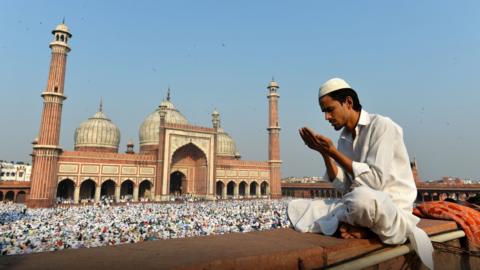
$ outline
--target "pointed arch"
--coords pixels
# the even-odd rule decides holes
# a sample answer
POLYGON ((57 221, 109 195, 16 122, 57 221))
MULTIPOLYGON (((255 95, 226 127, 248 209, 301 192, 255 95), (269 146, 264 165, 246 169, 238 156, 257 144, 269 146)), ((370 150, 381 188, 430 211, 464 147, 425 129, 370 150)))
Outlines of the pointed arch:
POLYGON ((227 196, 234 196, 235 186, 236 188, 236 183, 232 180, 227 184, 227 196))
POLYGON ((216 184, 216 196, 221 197, 223 197, 223 193, 225 186, 225 184, 221 181, 217 181, 216 184))
POLYGON ((144 180, 140 182, 139 189, 139 198, 143 199, 143 200, 151 198, 152 194, 153 183, 149 180, 148 179, 144 179, 144 180))
POLYGON ((18 192, 16 196, 15 201, 17 203, 25 203, 26 196, 26 192, 22 190, 18 192))
POLYGON ((269 195, 269 186, 267 182, 265 181, 264 180, 261 184, 260 189, 261 195, 264 196, 269 195))
POLYGON ((253 196, 258 196, 261 194, 258 194, 257 189, 258 191, 258 186, 259 186, 257 182, 255 181, 254 181, 250 183, 250 195, 253 196))
POLYGON ((246 196, 247 190, 246 192, 247 188, 247 183, 245 181, 241 181, 243 182, 240 182, 239 187, 239 195, 242 196, 246 196))
POLYGON ((80 199, 86 199, 91 200, 89 199, 94 199, 95 190, 96 188, 96 183, 90 178, 83 181, 80 186, 80 199))
POLYGON ((13 203, 14 199, 14 195, 15 197, 14 191, 10 191, 6 192, 4 200, 7 201, 12 201, 13 203))
POLYGON ((191 141, 182 145, 172 149, 172 154, 170 162, 171 162, 172 165, 174 163, 174 159, 173 158, 175 154, 176 153, 183 148, 192 148, 197 150, 195 151, 199 151, 203 157, 204 157, 206 162, 208 162, 207 158, 208 156, 205 150, 199 145, 195 141, 191 141))
POLYGON ((179 162, 180 160, 184 158, 186 154, 191 158, 195 160, 204 159, 205 164, 208 162, 206 153, 197 145, 193 142, 189 142, 191 143, 184 144, 184 145, 177 148, 176 149, 172 154, 170 164, 174 164, 179 162))
POLYGON ((101 186, 101 190, 100 194, 101 198, 103 198, 114 199, 115 195, 115 190, 116 184, 112 179, 108 179, 104 181, 101 186))
POLYGON ((73 201, 74 197, 74 193, 75 185, 74 181, 68 178, 65 178, 58 183, 57 188, 57 193, 56 195, 57 199, 64 200, 68 200, 73 201))
POLYGON ((120 189, 120 198, 123 199, 129 200, 133 199, 133 195, 134 185, 133 181, 131 179, 127 179, 122 182, 120 189))
MULTIPOLYGON (((176 149, 172 154, 170 166, 172 173, 170 177, 174 176, 173 172, 177 171, 181 172, 185 177, 180 184, 182 188, 181 193, 185 194, 192 193, 202 195, 207 195, 208 167, 207 155, 197 146, 193 143, 188 143, 176 149)), ((167 193, 171 192, 171 186, 167 186, 167 193)), ((169 179, 168 184, 171 184, 171 179, 169 179)))

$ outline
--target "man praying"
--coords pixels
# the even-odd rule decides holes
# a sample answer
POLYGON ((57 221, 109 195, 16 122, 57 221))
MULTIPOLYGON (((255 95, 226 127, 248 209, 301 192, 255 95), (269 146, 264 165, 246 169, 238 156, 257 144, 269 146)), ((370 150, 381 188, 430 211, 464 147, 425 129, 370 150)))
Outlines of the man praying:
POLYGON ((333 184, 335 188, 345 194, 340 200, 292 200, 288 206, 288 215, 296 230, 303 232, 311 232, 332 235, 338 230, 343 238, 364 238, 370 230, 376 234, 384 244, 402 244, 409 239, 424 264, 433 270, 432 246, 427 234, 416 226, 420 220, 412 214, 413 204, 417 196, 417 192, 411 169, 408 155, 403 138, 403 129, 389 118, 375 114, 370 114, 363 110, 356 92, 344 79, 334 78, 324 83, 319 90, 319 105, 327 120, 337 131, 341 130, 337 146, 328 138, 305 126, 299 130, 304 143, 322 156, 327 170, 326 176, 333 184))

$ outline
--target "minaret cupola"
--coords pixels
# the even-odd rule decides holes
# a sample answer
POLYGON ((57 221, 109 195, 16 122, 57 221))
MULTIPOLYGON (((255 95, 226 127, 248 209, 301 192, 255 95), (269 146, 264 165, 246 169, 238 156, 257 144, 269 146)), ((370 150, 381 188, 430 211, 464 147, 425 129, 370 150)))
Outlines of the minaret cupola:
POLYGON ((69 31, 68 27, 64 24, 64 19, 63 22, 57 26, 53 31, 52 29, 53 38, 52 42, 50 44, 50 48, 52 48, 52 46, 57 45, 63 46, 67 48, 67 52, 70 51, 70 47, 68 45, 68 41, 72 36, 72 35, 69 31))

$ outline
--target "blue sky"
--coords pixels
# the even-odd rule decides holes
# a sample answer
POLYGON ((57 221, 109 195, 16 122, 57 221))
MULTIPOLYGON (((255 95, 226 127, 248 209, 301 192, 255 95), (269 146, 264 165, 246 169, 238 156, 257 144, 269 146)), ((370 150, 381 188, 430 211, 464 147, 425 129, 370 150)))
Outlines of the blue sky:
POLYGON ((480 58, 480 1, 174 1, 19 1, 1 0, 0 6, 0 159, 30 161, 31 141, 37 136, 43 103, 40 95, 46 86, 50 56, 51 30, 65 18, 74 37, 69 41, 72 50, 68 57, 65 93, 68 98, 64 103, 62 120, 61 147, 72 150, 74 129, 98 110, 99 98, 103 98, 105 112, 121 130, 121 152, 125 151, 125 145, 130 137, 138 148, 138 130, 143 119, 157 107, 165 95, 168 86, 172 88, 172 101, 193 125, 211 126, 211 113, 216 107, 221 114, 223 128, 235 139, 244 160, 267 160, 267 84, 273 75, 280 86, 281 153, 283 162, 283 176, 323 175, 325 170, 320 156, 306 148, 298 136, 298 127, 309 126, 336 141, 338 135, 323 118, 317 102, 318 87, 327 79, 338 76, 346 79, 358 92, 363 106, 367 111, 388 116, 402 126, 409 155, 417 159, 422 177, 429 180, 449 176, 480 179, 480 144, 476 139, 480 131, 480 122, 477 107, 480 102, 479 82, 480 58))

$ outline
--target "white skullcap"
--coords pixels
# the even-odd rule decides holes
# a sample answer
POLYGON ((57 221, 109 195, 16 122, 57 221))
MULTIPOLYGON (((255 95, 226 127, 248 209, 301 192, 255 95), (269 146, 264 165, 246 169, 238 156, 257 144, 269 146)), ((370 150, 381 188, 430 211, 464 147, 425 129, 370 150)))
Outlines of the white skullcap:
POLYGON ((350 85, 344 80, 340 78, 332 78, 327 81, 320 87, 319 92, 319 99, 327 94, 337 90, 348 88, 352 89, 350 85))

